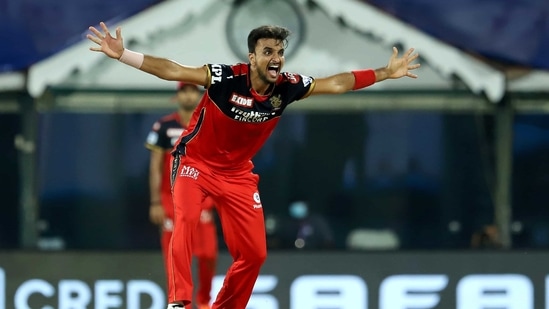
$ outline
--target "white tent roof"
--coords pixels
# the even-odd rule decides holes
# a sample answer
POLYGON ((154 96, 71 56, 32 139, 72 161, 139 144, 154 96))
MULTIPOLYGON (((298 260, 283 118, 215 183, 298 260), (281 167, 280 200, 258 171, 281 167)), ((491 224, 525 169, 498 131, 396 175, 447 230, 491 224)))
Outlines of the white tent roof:
MULTIPOLYGON (((460 51, 429 36, 365 3, 351 0, 312 0, 321 10, 317 10, 306 5, 306 0, 299 0, 307 30, 302 44, 294 55, 288 59, 284 70, 320 77, 339 72, 368 67, 377 67, 385 65, 390 55, 392 46, 398 44, 407 49, 414 46, 423 58, 418 80, 402 79, 376 84, 373 89, 422 89, 431 90, 454 89, 453 76, 457 76, 475 93, 485 93, 490 100, 496 102, 503 96, 505 89, 505 79, 503 74, 484 63, 460 51), (338 19, 343 20, 346 26, 342 26, 338 19)), ((232 63, 240 61, 231 51, 226 35, 226 21, 231 11, 230 1, 208 0, 168 0, 120 23, 126 46, 137 51, 169 58, 184 64, 197 66, 207 63, 232 63)), ((29 74, 28 89, 32 96, 40 96, 47 85, 60 85, 80 87, 139 89, 173 89, 174 85, 116 62, 99 53, 89 52, 91 42, 83 41, 31 67, 29 74)), ((541 72, 542 79, 547 77, 541 72)))
POLYGON ((7 91, 16 90, 20 90, 25 88, 25 78, 24 73, 18 72, 7 72, 3 73, 0 73, 0 92, 7 91))

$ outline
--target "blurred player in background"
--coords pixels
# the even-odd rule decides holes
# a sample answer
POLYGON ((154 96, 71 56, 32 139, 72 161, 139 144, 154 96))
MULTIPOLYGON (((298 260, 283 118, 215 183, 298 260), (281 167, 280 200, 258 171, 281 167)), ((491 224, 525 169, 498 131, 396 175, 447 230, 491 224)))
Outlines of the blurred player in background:
MULTIPOLYGON (((251 30, 248 36, 248 62, 231 65, 221 64, 208 64, 196 67, 181 65, 174 61, 132 51, 124 48, 121 29, 117 27, 115 38, 111 35, 106 25, 101 23, 102 32, 90 26, 91 33, 86 37, 99 46, 89 48, 163 79, 189 82, 205 86, 207 90, 195 112, 187 130, 181 136, 174 151, 172 174, 175 220, 170 252, 168 309, 183 308, 191 302, 193 286, 191 278, 192 240, 190 233, 198 223, 202 200, 207 196, 214 198, 223 230, 223 235, 233 261, 227 272, 223 285, 213 305, 213 309, 245 309, 267 254, 265 225, 262 204, 258 190, 259 176, 253 173, 252 159, 272 133, 285 109, 291 103, 317 94, 338 94, 367 87, 377 82, 404 77, 417 78, 411 71, 421 66, 412 62, 418 58, 411 48, 401 57, 395 47, 386 66, 375 69, 360 69, 320 78, 282 71, 285 61, 284 54, 290 33, 286 28, 277 26, 262 26, 251 30)), ((331 147, 331 141, 326 140, 326 147, 331 147)), ((359 50, 364 56, 368 56, 367 51, 359 50)))
MULTIPOLYGON (((155 123, 147 138, 146 146, 150 151, 150 159, 149 180, 151 201, 149 210, 150 222, 161 226, 161 244, 165 265, 168 265, 167 257, 173 229, 174 207, 171 193, 170 174, 171 168, 170 163, 172 157, 170 153, 179 137, 187 126, 198 103, 200 95, 199 87, 194 84, 179 82, 175 99, 178 105, 178 110, 171 114, 164 116, 155 123)), ((197 257, 198 263, 199 285, 196 297, 197 309, 209 309, 211 285, 215 273, 217 254, 217 241, 216 228, 213 216, 214 201, 208 197, 203 201, 200 219, 197 229, 193 233, 192 253, 197 257)))

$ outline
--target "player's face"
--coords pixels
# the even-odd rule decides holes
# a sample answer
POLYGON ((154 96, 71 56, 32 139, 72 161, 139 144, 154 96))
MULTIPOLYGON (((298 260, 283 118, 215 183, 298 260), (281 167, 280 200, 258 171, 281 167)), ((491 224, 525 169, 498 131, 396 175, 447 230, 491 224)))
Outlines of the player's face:
POLYGON ((256 44, 255 52, 249 54, 249 58, 252 68, 257 72, 260 79, 267 83, 275 83, 285 62, 284 53, 284 41, 273 39, 259 39, 256 44))
POLYGON ((184 86, 183 88, 177 91, 176 97, 179 108, 186 111, 191 111, 195 109, 198 104, 200 94, 199 90, 195 87, 189 86, 184 86))

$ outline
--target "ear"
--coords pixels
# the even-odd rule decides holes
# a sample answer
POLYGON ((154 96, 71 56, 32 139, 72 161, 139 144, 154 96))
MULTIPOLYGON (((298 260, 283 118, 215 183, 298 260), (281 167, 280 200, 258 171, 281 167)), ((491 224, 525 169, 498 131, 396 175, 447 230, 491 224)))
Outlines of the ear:
POLYGON ((256 64, 255 53, 249 53, 248 55, 249 61, 252 66, 255 66, 256 64))

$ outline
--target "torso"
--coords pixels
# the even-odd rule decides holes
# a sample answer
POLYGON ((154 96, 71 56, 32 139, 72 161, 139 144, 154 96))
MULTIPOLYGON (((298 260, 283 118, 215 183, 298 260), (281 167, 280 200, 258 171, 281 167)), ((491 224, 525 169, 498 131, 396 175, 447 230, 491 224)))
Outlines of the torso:
POLYGON ((250 170, 254 167, 251 162, 252 157, 256 154, 271 134, 284 110, 291 102, 306 97, 314 85, 314 80, 310 77, 289 73, 282 73, 268 95, 260 96, 251 89, 249 78, 249 69, 247 64, 238 64, 233 66, 223 65, 208 65, 211 78, 209 86, 194 114, 188 129, 184 133, 176 146, 176 152, 197 160, 218 171, 250 170))

